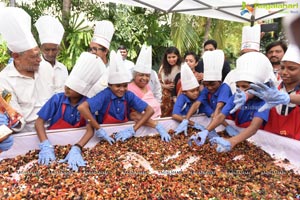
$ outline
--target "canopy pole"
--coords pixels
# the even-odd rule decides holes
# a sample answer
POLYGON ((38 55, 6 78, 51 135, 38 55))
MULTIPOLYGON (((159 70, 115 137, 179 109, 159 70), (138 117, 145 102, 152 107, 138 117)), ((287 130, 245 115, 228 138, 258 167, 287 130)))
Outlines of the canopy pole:
POLYGON ((251 25, 250 23, 251 28, 253 25, 254 27, 255 17, 252 13, 250 20, 251 25))

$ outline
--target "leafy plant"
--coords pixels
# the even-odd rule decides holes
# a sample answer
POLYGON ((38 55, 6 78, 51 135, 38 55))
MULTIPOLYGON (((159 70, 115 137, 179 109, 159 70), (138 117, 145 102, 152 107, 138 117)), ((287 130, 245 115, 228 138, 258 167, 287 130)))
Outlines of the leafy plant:
POLYGON ((1 35, 0 37, 0 71, 5 67, 10 57, 8 53, 8 51, 7 47, 5 43, 1 41, 1 35))
POLYGON ((70 71, 75 64, 77 59, 80 55, 82 52, 86 51, 92 36, 92 31, 90 27, 83 24, 85 23, 84 19, 80 19, 79 14, 75 13, 76 14, 71 15, 69 23, 69 25, 65 31, 66 33, 67 31, 66 37, 64 41, 61 45, 61 51, 58 57, 58 60, 62 61, 67 67, 69 71, 70 71))
MULTIPOLYGON (((177 46, 183 55, 188 49, 200 54, 205 37, 215 39, 218 43, 219 48, 224 50, 227 58, 233 63, 239 54, 241 41, 242 23, 212 19, 197 16, 174 13, 166 13, 154 10, 111 3, 105 3, 93 0, 35 0, 30 2, 24 1, 18 6, 27 11, 32 18, 33 25, 41 15, 48 14, 55 16, 62 20, 65 30, 65 34, 61 46, 61 51, 58 60, 63 63, 71 70, 80 54, 87 49, 93 35, 93 31, 91 25, 86 25, 86 21, 92 22, 105 19, 113 22, 115 30, 110 49, 115 51, 121 44, 127 46, 129 52, 128 56, 130 60, 135 61, 143 44, 152 45, 153 53, 153 68, 157 70, 161 62, 162 57, 166 48, 171 45, 177 46), (65 3, 70 3, 70 9, 67 13, 63 10, 65 3)), ((0 46, 0 64, 5 65, 9 57, 6 53, 6 47, 0 46)), ((32 26, 34 35, 38 42, 38 36, 34 26, 32 26)), ((277 35, 279 39, 282 35, 280 30, 277 35)), ((262 41, 262 47, 267 42, 262 41)), ((269 37, 270 41, 274 37, 269 37)))

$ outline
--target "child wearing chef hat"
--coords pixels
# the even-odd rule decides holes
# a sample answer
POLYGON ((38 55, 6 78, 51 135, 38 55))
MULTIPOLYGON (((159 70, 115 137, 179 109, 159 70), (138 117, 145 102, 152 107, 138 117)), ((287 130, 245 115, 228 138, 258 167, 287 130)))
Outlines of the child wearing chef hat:
MULTIPOLYGON (((100 58, 93 54, 84 51, 79 57, 70 75, 67 79, 65 85, 65 93, 58 93, 52 96, 44 105, 37 114, 38 118, 35 123, 36 132, 40 140, 40 146, 41 150, 39 154, 39 163, 42 164, 48 165, 50 161, 55 160, 54 150, 46 135, 45 124, 48 124, 47 130, 55 129, 76 128, 81 127, 86 125, 86 121, 80 114, 77 108, 86 98, 86 95, 92 86, 94 85, 104 72, 106 67, 100 58)), ((82 147, 88 142, 81 141, 77 146, 82 147)), ((89 138, 93 135, 93 131, 88 131, 89 138)))
POLYGON ((249 91, 249 93, 253 94, 265 100, 266 104, 259 110, 271 109, 269 119, 264 129, 270 132, 298 140, 300 140, 300 126, 298 121, 299 117, 300 91, 300 52, 297 46, 291 43, 281 61, 281 69, 279 73, 282 79, 281 83, 277 88, 272 81, 270 87, 266 85, 262 84, 252 85, 252 88, 256 91, 249 91))
MULTIPOLYGON (((204 142, 207 135, 212 130, 222 123, 226 117, 231 113, 231 111, 235 106, 234 100, 236 95, 243 91, 250 89, 250 83, 264 83, 268 76, 268 72, 271 66, 269 60, 264 54, 257 52, 250 52, 243 55, 237 59, 237 66, 235 72, 235 78, 236 86, 239 90, 232 96, 228 100, 226 104, 218 115, 213 118, 211 122, 204 131, 192 136, 189 140, 189 144, 190 146, 194 140, 197 145, 201 145, 203 141, 204 142), (256 73, 259 71, 261 73, 256 73)), ((262 128, 264 124, 268 121, 269 109, 259 113, 258 109, 265 103, 262 99, 256 97, 248 100, 242 107, 235 112, 232 116, 237 126, 245 128, 236 135, 230 138, 226 139, 219 137, 215 137, 209 140, 212 144, 216 144, 217 146, 216 150, 219 152, 224 152, 229 151, 233 148, 239 143, 245 140, 255 134, 259 128, 262 128)))
POLYGON ((108 87, 102 91, 92 98, 88 99, 79 106, 78 109, 84 118, 88 120, 92 126, 96 131, 96 136, 107 141, 111 144, 114 143, 114 139, 108 136, 108 135, 102 127, 101 129, 101 124, 123 123, 130 120, 130 114, 132 108, 139 113, 142 113, 140 119, 132 126, 124 130, 120 131, 116 134, 115 139, 124 141, 134 136, 137 130, 148 121, 154 112, 152 107, 145 102, 139 98, 133 93, 127 90, 128 88, 128 84, 131 80, 131 75, 129 71, 124 67, 124 62, 120 53, 116 54, 113 50, 110 56, 110 63, 108 81, 108 87), (93 116, 93 113, 98 113, 96 120, 93 116))
POLYGON ((38 32, 41 46, 40 46, 42 54, 42 60, 40 64, 40 68, 44 68, 44 72, 40 74, 45 81, 46 79, 48 83, 53 89, 53 93, 64 92, 64 85, 66 80, 68 76, 68 71, 66 66, 57 60, 57 57, 59 53, 60 48, 60 44, 64 34, 64 29, 62 25, 57 18, 50 16, 41 16, 35 24, 38 32))
MULTIPOLYGON (((181 77, 182 93, 178 96, 177 100, 174 105, 172 115, 172 119, 178 121, 182 124, 190 125, 199 130, 204 130, 203 126, 193 121, 185 119, 185 114, 186 116, 188 112, 192 105, 197 99, 198 98, 200 93, 199 86, 200 86, 198 81, 190 67, 185 62, 181 67, 181 77)), ((201 113, 203 109, 203 105, 200 105, 199 109, 194 113, 193 114, 197 113, 201 113)), ((182 131, 179 131, 177 128, 176 130, 175 130, 177 134, 182 131)), ((187 134, 187 130, 186 128, 184 132, 186 136, 187 134)))
MULTIPOLYGON (((155 121, 155 119, 159 118, 161 114, 161 108, 160 104, 154 96, 148 83, 149 83, 152 70, 152 47, 144 45, 142 47, 136 63, 133 69, 133 80, 128 86, 128 90, 134 93, 138 97, 144 101, 154 109, 154 113, 148 121, 146 125, 156 129, 161 136, 161 139, 164 141, 169 142, 171 138, 170 136, 164 128, 159 122, 155 121)), ((140 119, 141 115, 137 112, 131 112, 131 119, 135 121, 140 119)))
MULTIPOLYGON (((224 54, 222 50, 216 50, 214 51, 206 51, 203 56, 204 67, 203 84, 205 88, 202 91, 200 95, 190 108, 186 116, 186 120, 189 120, 192 115, 193 115, 200 105, 203 105, 203 112, 209 117, 213 117, 219 114, 221 110, 226 103, 226 102, 232 94, 230 89, 228 85, 222 82, 222 71, 224 60, 224 54)), ((233 127, 229 125, 224 120, 223 125, 226 126, 226 130, 229 135, 234 135, 238 133, 233 127)), ((177 134, 187 129, 187 124, 184 120, 177 128, 177 134)))

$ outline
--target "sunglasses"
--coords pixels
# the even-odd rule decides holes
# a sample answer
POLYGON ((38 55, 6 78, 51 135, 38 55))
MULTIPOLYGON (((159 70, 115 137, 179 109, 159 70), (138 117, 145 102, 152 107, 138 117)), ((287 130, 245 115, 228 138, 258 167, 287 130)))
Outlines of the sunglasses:
POLYGON ((104 47, 96 48, 98 47, 89 47, 88 50, 88 52, 97 52, 99 50, 104 51, 102 52, 106 51, 106 48, 104 47))

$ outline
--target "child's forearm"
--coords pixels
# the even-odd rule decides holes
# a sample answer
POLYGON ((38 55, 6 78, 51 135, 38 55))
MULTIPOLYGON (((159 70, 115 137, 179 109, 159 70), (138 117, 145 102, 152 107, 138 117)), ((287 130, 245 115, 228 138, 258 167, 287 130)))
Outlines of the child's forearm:
POLYGON ((98 123, 91 113, 89 109, 89 104, 87 102, 83 102, 82 104, 77 107, 79 108, 77 108, 80 113, 81 116, 85 118, 88 122, 94 129, 98 130, 100 127, 99 123, 98 123))
POLYGON ((81 146, 82 147, 84 147, 93 136, 94 135, 94 131, 93 127, 89 124, 87 124, 86 127, 86 131, 85 133, 77 144, 81 146))
POLYGON ((152 107, 148 105, 146 108, 144 114, 143 112, 141 119, 140 117, 140 121, 139 119, 134 126, 134 131, 136 131, 143 125, 147 122, 154 113, 154 111, 152 107))
POLYGON ((42 141, 43 143, 43 141, 48 139, 46 133, 44 125, 44 120, 40 118, 37 118, 36 122, 35 123, 35 127, 38 137, 41 143, 42 141))
POLYGON ((288 95, 290 96, 290 103, 297 104, 295 105, 300 105, 300 95, 298 94, 292 94, 288 95))
POLYGON ((215 116, 217 116, 220 112, 221 114, 221 111, 225 104, 223 102, 219 102, 218 104, 217 102, 216 108, 213 114, 215 116))
POLYGON ((254 117, 250 125, 242 131, 237 135, 233 137, 232 136, 229 140, 232 146, 232 148, 241 142, 242 142, 250 137, 256 133, 257 131, 261 126, 263 122, 262 118, 254 117))
POLYGON ((201 104, 201 102, 199 101, 197 101, 193 103, 186 116, 186 119, 189 120, 193 114, 194 114, 201 104))
POLYGON ((209 131, 212 131, 213 130, 221 124, 222 124, 222 121, 223 123, 226 117, 224 114, 220 113, 216 116, 214 116, 214 117, 209 124, 206 129, 209 131))
POLYGON ((185 119, 183 116, 176 114, 172 114, 172 119, 176 121, 180 122, 185 119))

